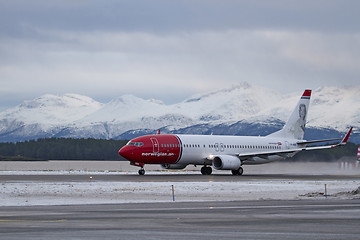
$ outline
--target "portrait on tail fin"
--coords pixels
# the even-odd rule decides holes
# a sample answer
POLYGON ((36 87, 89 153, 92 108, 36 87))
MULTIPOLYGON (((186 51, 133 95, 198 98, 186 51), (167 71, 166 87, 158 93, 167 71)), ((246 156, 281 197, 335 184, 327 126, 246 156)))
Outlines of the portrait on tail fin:
POLYGON ((290 131, 292 132, 294 136, 303 136, 305 131, 306 120, 307 108, 305 104, 299 104, 298 113, 299 113, 299 117, 295 124, 292 127, 290 131))
POLYGON ((304 104, 300 104, 299 109, 299 123, 302 130, 305 131, 306 120, 306 116, 307 112, 306 105, 304 104))

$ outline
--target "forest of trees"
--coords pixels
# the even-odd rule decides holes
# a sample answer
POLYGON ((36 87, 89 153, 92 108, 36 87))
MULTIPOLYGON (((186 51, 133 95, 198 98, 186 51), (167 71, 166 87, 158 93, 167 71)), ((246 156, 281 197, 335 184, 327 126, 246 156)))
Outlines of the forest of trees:
POLYGON ((121 140, 84 139, 54 138, 50 138, 48 139, 42 139, 13 143, 0 143, 0 155, 2 160, 76 160, 125 160, 118 155, 118 150, 127 143, 127 141, 121 140))
MULTIPOLYGON (((128 142, 125 140, 113 140, 91 139, 81 139, 59 138, 51 138, 47 139, 42 139, 13 143, 0 143, 0 160, 125 160, 118 155, 118 150, 128 142)), ((288 159, 288 161, 335 161, 345 156, 356 158, 357 149, 357 145, 353 143, 349 143, 344 146, 332 149, 309 151, 303 151, 297 154, 295 157, 288 159)))

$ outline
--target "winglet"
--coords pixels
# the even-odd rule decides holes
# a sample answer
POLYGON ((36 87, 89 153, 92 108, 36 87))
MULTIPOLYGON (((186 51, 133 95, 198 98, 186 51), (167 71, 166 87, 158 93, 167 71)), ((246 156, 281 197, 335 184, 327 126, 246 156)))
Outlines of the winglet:
POLYGON ((351 127, 345 136, 339 144, 340 145, 345 145, 348 141, 352 131, 353 127, 351 127))

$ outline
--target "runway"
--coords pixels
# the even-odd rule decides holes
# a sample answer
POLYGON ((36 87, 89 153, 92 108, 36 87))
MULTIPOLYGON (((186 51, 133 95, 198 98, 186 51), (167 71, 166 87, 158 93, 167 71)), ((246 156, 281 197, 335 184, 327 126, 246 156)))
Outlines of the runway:
POLYGON ((99 173, 75 174, 67 173, 69 174, 47 174, 43 172, 37 175, 36 172, 31 174, 26 175, 26 173, 19 175, 1 175, 0 171, 0 182, 19 181, 35 181, 58 182, 69 182, 98 181, 113 182, 111 181, 122 182, 224 182, 229 181, 233 182, 252 181, 291 180, 311 180, 315 181, 334 180, 360 180, 360 175, 318 175, 290 174, 247 174, 240 176, 234 176, 229 173, 225 173, 208 175, 201 175, 200 173, 186 172, 182 172, 174 174, 170 174, 166 172, 147 173, 146 175, 140 177, 137 173, 127 174, 121 174, 111 173, 103 174, 99 173))
POLYGON ((2 171, 0 175, 0 239, 130 239, 171 239, 175 240, 190 239, 266 239, 359 239, 360 203, 359 195, 352 193, 360 184, 360 174, 281 174, 275 173, 259 174, 249 173, 242 176, 232 176, 228 171, 205 176, 197 172, 148 171, 145 176, 140 176, 135 172, 20 171, 2 171), (324 183, 328 188, 328 197, 323 196, 324 183), (171 194, 171 186, 175 186, 175 202, 171 194))
POLYGON ((208 240, 229 239, 297 239, 301 240, 306 239, 359 239, 360 229, 360 200, 330 200, 314 201, 307 200, 295 201, 249 201, 215 202, 165 203, 117 204, 82 205, 58 206, 0 207, 0 233, 2 239, 115 239, 204 239, 208 240))

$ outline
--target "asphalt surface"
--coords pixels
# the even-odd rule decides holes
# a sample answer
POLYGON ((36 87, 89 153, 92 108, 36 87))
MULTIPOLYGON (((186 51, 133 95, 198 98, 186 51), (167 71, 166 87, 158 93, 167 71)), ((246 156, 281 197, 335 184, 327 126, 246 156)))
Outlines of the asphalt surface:
MULTIPOLYGON (((208 240, 217 239, 324 239, 360 239, 360 199, 354 200, 340 200, 323 198, 316 200, 299 200, 295 201, 279 200, 196 202, 184 202, 101 204, 55 206, 6 206, 0 207, 0 239, 135 239, 204 239, 208 240)), ((198 173, 185 174, 175 174, 163 172, 152 173, 148 172, 144 177, 136 174, 89 174, 7 175, 0 175, 0 183, 19 182, 82 182, 86 181, 151 182, 211 182, 234 181, 262 181, 287 179, 292 180, 343 180, 348 181, 360 179, 360 175, 311 175, 269 174, 248 174, 241 176, 233 176, 229 174, 216 174, 205 176, 198 173)))
POLYGON ((58 175, 54 174, 48 175, 0 175, 0 182, 23 181, 44 181, 55 182, 90 181, 90 176, 92 181, 107 181, 130 182, 169 182, 167 181, 176 182, 215 182, 230 181, 269 180, 320 180, 360 180, 360 175, 300 175, 278 174, 265 174, 234 176, 230 174, 223 174, 201 175, 200 173, 192 174, 169 174, 164 172, 162 173, 153 174, 149 173, 143 176, 140 176, 136 174, 95 174, 93 175, 89 174, 83 175, 73 174, 64 174, 58 175))
POLYGON ((204 239, 208 240, 217 239, 310 239, 360 239, 360 200, 331 200, 325 199, 314 201, 309 200, 293 201, 255 201, 221 202, 162 203, 89 205, 51 206, 5 207, 0 207, 0 233, 1 239, 153 239, 204 239))

